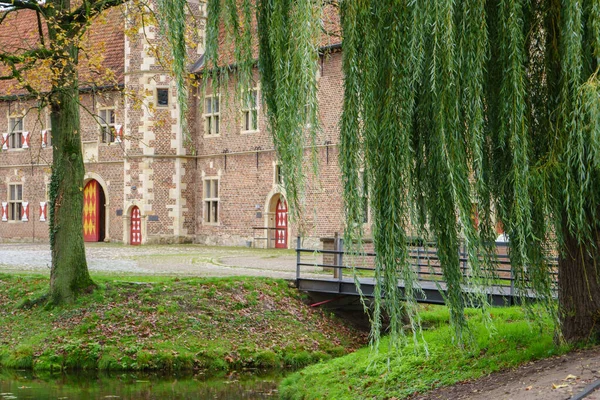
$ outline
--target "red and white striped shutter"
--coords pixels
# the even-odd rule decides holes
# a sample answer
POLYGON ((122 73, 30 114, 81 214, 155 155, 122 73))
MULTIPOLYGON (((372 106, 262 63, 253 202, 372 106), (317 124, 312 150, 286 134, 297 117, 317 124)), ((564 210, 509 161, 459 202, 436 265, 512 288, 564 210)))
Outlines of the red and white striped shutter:
POLYGON ((119 143, 122 142, 123 134, 123 125, 115 125, 115 142, 119 143))
POLYGON ((2 202, 2 221, 8 221, 8 203, 6 202, 2 202))
POLYGON ((42 148, 43 148, 47 147, 48 139, 48 130, 42 130, 41 133, 41 144, 42 148))
POLYGON ((24 131, 23 133, 22 131, 22 148, 29 148, 30 146, 30 134, 28 131, 24 131))
POLYGON ((45 202, 40 202, 40 219, 38 219, 42 222, 46 221, 47 215, 47 203, 45 202))
POLYGON ((3 150, 7 150, 8 148, 8 133, 3 133, 2 136, 2 148, 3 150))
POLYGON ((23 202, 22 205, 22 217, 21 221, 26 222, 29 220, 29 203, 27 202, 23 202))

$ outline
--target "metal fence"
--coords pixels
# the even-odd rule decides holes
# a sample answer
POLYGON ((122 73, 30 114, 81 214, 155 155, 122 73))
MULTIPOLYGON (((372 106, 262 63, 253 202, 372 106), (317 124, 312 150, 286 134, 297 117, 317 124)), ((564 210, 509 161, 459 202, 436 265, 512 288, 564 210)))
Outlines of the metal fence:
MULTIPOLYGON (((372 251, 353 252, 345 250, 343 240, 336 236, 333 249, 312 249, 302 248, 302 242, 300 237, 297 238, 296 254, 296 278, 322 279, 343 281, 354 280, 353 273, 364 278, 374 278, 376 253, 372 251), (311 259, 307 260, 308 255, 311 259)), ((409 255, 409 261, 421 282, 443 282, 442 266, 434 243, 421 246, 410 246, 409 255)), ((491 270, 487 270, 493 280, 493 286, 509 288, 512 296, 516 279, 511 266, 509 252, 509 247, 507 243, 497 242, 493 261, 487 264, 491 270)), ((461 269, 464 277, 469 278, 473 273, 469 260, 465 243, 458 250, 461 269)), ((558 278, 556 257, 550 257, 547 261, 554 284, 556 285, 558 278)))

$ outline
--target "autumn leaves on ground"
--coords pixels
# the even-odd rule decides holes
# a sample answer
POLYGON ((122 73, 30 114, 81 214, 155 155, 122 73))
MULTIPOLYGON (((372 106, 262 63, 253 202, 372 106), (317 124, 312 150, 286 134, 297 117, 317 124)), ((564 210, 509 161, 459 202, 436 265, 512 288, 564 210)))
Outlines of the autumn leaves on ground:
POLYGON ((251 368, 271 369, 287 367, 299 367, 346 354, 365 344, 365 335, 352 330, 339 321, 318 309, 307 306, 296 292, 283 280, 252 278, 215 279, 127 278, 95 278, 98 288, 90 295, 83 296, 72 305, 48 309, 41 305, 26 307, 26 299, 35 299, 47 292, 49 282, 45 276, 0 275, 0 362, 0 366, 41 370, 85 369, 116 370, 206 370, 215 372, 251 368))

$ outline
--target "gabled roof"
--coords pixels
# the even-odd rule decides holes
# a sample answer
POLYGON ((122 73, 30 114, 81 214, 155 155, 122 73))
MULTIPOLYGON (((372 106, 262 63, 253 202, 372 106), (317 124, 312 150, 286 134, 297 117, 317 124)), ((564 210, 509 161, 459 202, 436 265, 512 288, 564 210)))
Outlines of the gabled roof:
MULTIPOLYGON (((341 31, 341 24, 339 11, 337 7, 332 5, 326 5, 323 11, 323 32, 321 36, 320 46, 321 50, 331 50, 340 48, 342 42, 341 31)), ((222 67, 235 65, 234 43, 226 39, 225 27, 221 24, 219 35, 218 65, 222 67)), ((195 63, 190 68, 190 72, 196 74, 201 73, 204 69, 206 60, 205 55, 201 55, 195 63)), ((256 61, 258 58, 258 35, 256 29, 256 22, 254 19, 253 24, 252 56, 256 61)))
MULTIPOLYGON (((122 12, 118 7, 107 11, 94 21, 82 39, 81 47, 83 48, 79 55, 79 79, 81 88, 96 86, 118 85, 124 83, 124 18, 122 12)), ((39 47, 42 41, 35 12, 30 10, 12 11, 0 25, 0 52, 18 54, 39 47)), ((38 60, 35 69, 27 74, 27 80, 36 90, 45 91, 49 86, 49 73, 48 66, 38 60)), ((0 80, 0 96, 26 95, 28 92, 16 80, 0 80)), ((44 42, 48 45, 47 29, 42 19, 42 34, 44 42)), ((0 63, 0 76, 6 75, 9 70, 7 66, 0 63)))

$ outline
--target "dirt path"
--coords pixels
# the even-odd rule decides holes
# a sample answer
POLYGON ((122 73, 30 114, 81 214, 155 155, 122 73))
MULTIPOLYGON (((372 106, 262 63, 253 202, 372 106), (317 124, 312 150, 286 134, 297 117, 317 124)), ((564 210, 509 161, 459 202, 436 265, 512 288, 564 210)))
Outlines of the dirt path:
MULTIPOLYGON (((516 369, 498 373, 473 381, 439 389, 420 396, 413 396, 412 400, 431 399, 454 399, 491 400, 566 400, 583 391, 585 387, 600 379, 600 346, 592 349, 574 352, 566 355, 529 363, 516 369)), ((600 400, 600 391, 596 391, 584 398, 587 400, 600 400)))

